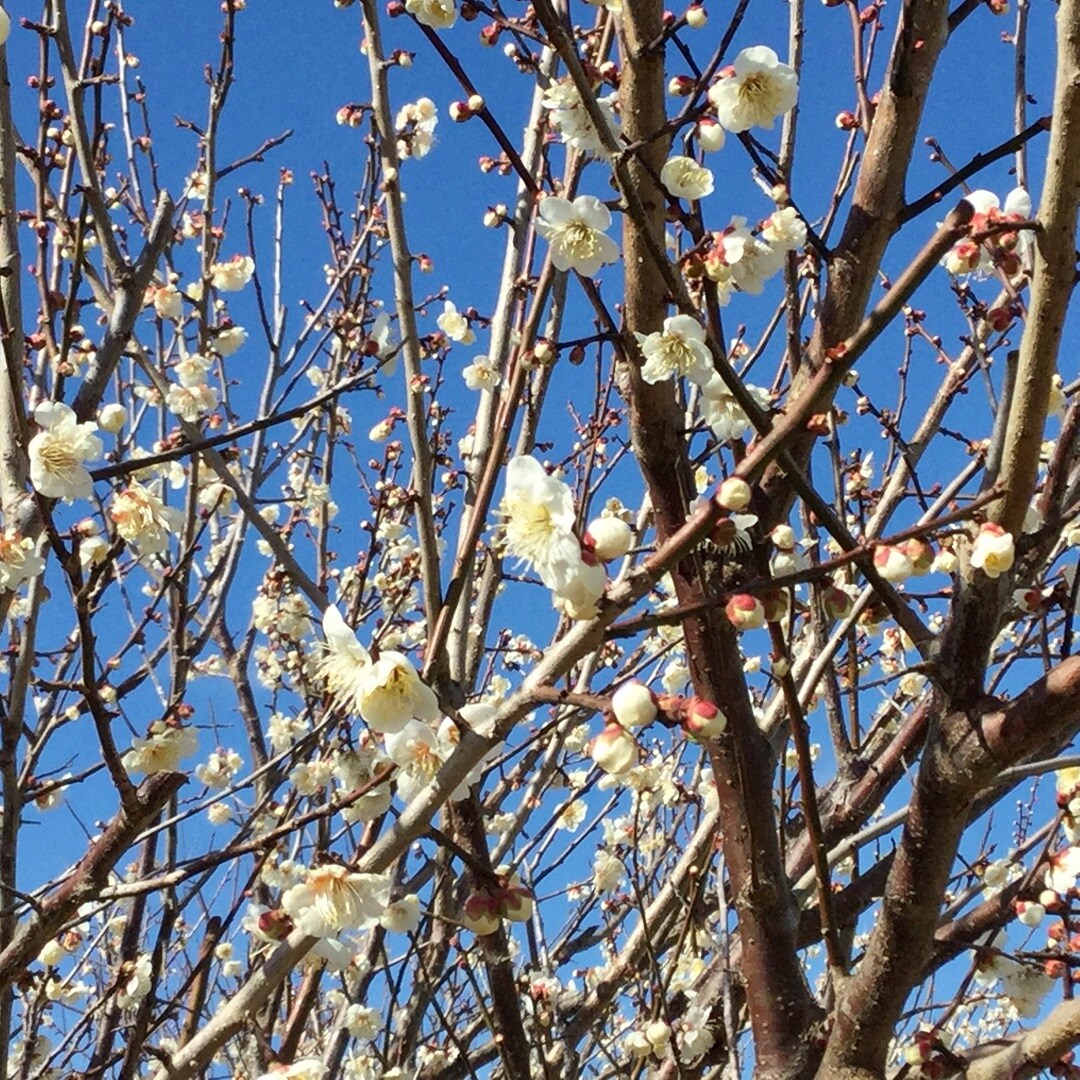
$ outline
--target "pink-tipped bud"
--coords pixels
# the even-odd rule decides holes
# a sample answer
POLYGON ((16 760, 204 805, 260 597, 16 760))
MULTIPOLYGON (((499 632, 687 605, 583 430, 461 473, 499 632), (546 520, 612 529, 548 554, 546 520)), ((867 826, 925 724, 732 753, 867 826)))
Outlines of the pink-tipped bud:
POLYGON ((698 124, 696 132, 698 144, 704 152, 715 152, 721 150, 726 140, 726 131, 718 122, 710 118, 703 118, 698 124))
POLYGON ((452 120, 457 123, 462 123, 472 118, 474 111, 470 106, 468 102, 462 101, 454 101, 449 105, 448 112, 452 120))
POLYGON ((1046 913, 1044 906, 1038 903, 1023 900, 1014 902, 1014 907, 1018 920, 1026 926, 1034 928, 1040 924, 1046 913))
POLYGON ((618 776, 627 772, 638 763, 638 749, 635 740, 623 727, 616 723, 611 723, 606 726, 602 732, 593 739, 589 746, 590 757, 599 768, 610 775, 618 776))
POLYGON ((932 545, 921 538, 915 537, 907 540, 900 545, 901 550, 906 554, 912 564, 914 574, 920 576, 930 573, 936 553, 932 545))
POLYGON ((280 909, 272 909, 262 912, 258 917, 258 931, 267 939, 277 941, 285 939, 291 932, 293 928, 293 921, 287 913, 280 909))
POLYGON ((730 511, 737 512, 746 508, 751 500, 751 490, 749 485, 742 477, 733 476, 723 481, 718 489, 716 500, 720 506, 730 511))
POLYGON ((495 897, 488 890, 476 890, 467 897, 461 912, 461 922, 469 929, 479 936, 487 935, 495 932, 500 927, 499 906, 495 897))
POLYGON ((834 585, 829 587, 824 591, 822 599, 825 611, 829 618, 836 620, 846 618, 851 612, 853 605, 852 597, 843 589, 834 585))
POLYGON ((873 559, 875 567, 880 575, 887 581, 896 583, 901 582, 912 576, 914 568, 908 555, 899 547, 892 545, 882 545, 875 550, 873 559))
POLYGON ((510 875, 507 879, 505 872, 508 867, 501 867, 497 870, 506 880, 505 886, 496 892, 495 897, 499 913, 503 918, 517 922, 525 922, 531 917, 534 907, 533 892, 522 884, 517 874, 510 875))
POLYGON ((730 622, 739 630, 748 630, 761 628, 765 623, 765 610, 763 604, 755 597, 749 594, 736 594, 730 598, 725 607, 725 613, 730 622))
POLYGON ((668 84, 667 91, 670 96, 683 97, 689 96, 694 90, 696 84, 694 79, 683 75, 678 75, 671 78, 668 84))
POLYGON ((687 25, 692 29, 700 29, 704 27, 708 20, 708 15, 704 7, 700 4, 695 3, 690 5, 687 9, 685 16, 687 25))
POLYGON ((616 690, 611 699, 611 709, 618 724, 627 731, 645 726, 654 720, 658 711, 658 704, 655 694, 645 685, 637 681, 631 681, 625 683, 616 690))
POLYGON ((630 551, 633 543, 633 531, 627 523, 616 517, 604 517, 593 520, 588 526, 585 537, 585 543, 601 561, 608 562, 622 558, 630 551))
POLYGON ((687 733, 695 739, 707 739, 714 738, 722 734, 726 728, 726 717, 714 703, 695 696, 686 703, 683 725, 687 733))

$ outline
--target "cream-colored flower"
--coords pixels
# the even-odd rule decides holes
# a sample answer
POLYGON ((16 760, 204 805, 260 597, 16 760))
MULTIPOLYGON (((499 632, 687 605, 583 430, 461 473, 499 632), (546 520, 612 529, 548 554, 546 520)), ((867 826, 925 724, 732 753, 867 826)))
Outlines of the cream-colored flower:
POLYGON ((641 374, 644 381, 653 384, 672 378, 685 377, 703 387, 715 374, 705 336, 705 331, 695 318, 688 315, 678 315, 664 320, 663 330, 646 335, 635 333, 644 358, 641 374))
POLYGON ((581 565, 581 545, 574 533, 575 513, 572 494, 566 484, 549 475, 539 462, 529 456, 517 456, 508 463, 506 475, 506 489, 501 510, 508 554, 528 562, 538 573, 548 588, 558 591, 568 583, 581 565))
POLYGON ((730 74, 722 77, 708 92, 708 97, 716 110, 718 122, 729 131, 737 133, 747 131, 750 127, 772 128, 776 118, 790 111, 796 102, 798 90, 797 77, 792 67, 779 61, 775 52, 767 46, 756 46, 742 50, 736 57, 730 74))
POLYGON ((11 530, 0 531, 0 591, 15 591, 22 583, 39 575, 44 569, 44 560, 37 554, 35 541, 28 537, 23 537, 11 530))
POLYGON ((793 206, 787 206, 775 211, 766 220, 761 232, 762 238, 776 249, 783 251, 790 251, 802 247, 807 241, 807 226, 793 206))
POLYGON ((439 716, 438 704, 434 692, 424 683, 408 658, 399 652, 384 650, 367 670, 360 687, 359 698, 359 713, 369 726, 381 734, 399 731, 413 717, 431 721, 439 716))
POLYGON ((243 346, 247 339, 248 333, 244 327, 232 325, 218 330, 214 335, 211 342, 211 349, 223 358, 230 356, 243 346))
POLYGON ((228 787, 241 768, 243 763, 241 756, 236 751, 219 748, 214 750, 206 763, 198 765, 195 769, 195 774, 198 779, 209 788, 218 790, 228 787))
MULTIPOLYGON (((602 153, 604 145, 582 101, 580 94, 571 77, 566 76, 561 79, 551 83, 545 92, 542 103, 550 112, 551 120, 566 144, 586 153, 602 153)), ((619 128, 614 109, 617 93, 594 98, 612 135, 617 136, 619 128)))
POLYGON ((171 535, 180 531, 185 517, 179 508, 166 506, 157 494, 135 481, 130 486, 115 495, 108 511, 109 518, 113 521, 120 536, 135 547, 140 556, 155 554, 167 549, 171 535))
POLYGON ((298 1059, 289 1064, 278 1063, 272 1066, 269 1072, 261 1075, 257 1080, 324 1080, 329 1070, 318 1058, 309 1057, 298 1059))
POLYGON ((227 261, 212 264, 210 268, 210 281, 212 286, 220 291, 240 291, 251 281, 255 267, 254 261, 251 257, 237 254, 227 261))
POLYGON ((456 20, 457 12, 453 0, 406 0, 405 7, 406 11, 411 14, 422 24, 435 29, 447 29, 453 26, 456 20))
POLYGON ((206 384, 184 385, 170 384, 166 398, 166 407, 173 413, 189 423, 194 423, 205 413, 212 411, 218 404, 219 398, 217 390, 206 384))
POLYGON ((988 522, 981 525, 971 551, 970 564, 977 569, 982 569, 990 578, 996 578, 1011 568, 1015 558, 1015 544, 1013 536, 996 523, 988 522))
POLYGON ((563 271, 574 270, 587 277, 593 277, 603 265, 616 262, 619 257, 618 245, 604 233, 612 224, 610 210, 595 196, 579 196, 572 202, 556 196, 548 196, 540 204, 536 230, 550 244, 552 261, 556 269, 563 271))
POLYGON ((673 197, 694 200, 702 199, 714 191, 714 179, 712 171, 687 156, 673 156, 667 160, 661 170, 660 179, 663 186, 673 197))
POLYGON ((160 318, 166 320, 179 320, 182 315, 182 295, 176 285, 168 284, 152 286, 147 289, 147 302, 153 306, 156 315, 160 318))
POLYGON ((151 724, 146 739, 134 738, 131 749, 123 756, 122 763, 129 774, 149 776, 156 773, 177 771, 182 759, 195 753, 198 746, 198 735, 195 729, 168 723, 164 721, 156 721, 151 724))
POLYGON ((386 875, 353 872, 341 865, 326 865, 309 870, 304 881, 287 890, 282 897, 282 907, 302 932, 318 938, 332 937, 344 930, 359 929, 382 915, 389 901, 391 882, 386 875))
POLYGON ((462 372, 466 385, 471 391, 486 391, 490 392, 497 388, 501 379, 500 373, 487 355, 479 355, 474 358, 473 363, 465 367, 462 372))
POLYGON ((103 443, 95 433, 98 429, 96 423, 90 421, 79 423, 73 410, 65 404, 58 402, 45 402, 37 406, 33 420, 42 429, 31 439, 28 450, 31 482, 39 493, 48 498, 57 498, 69 503, 78 498, 88 498, 92 490, 92 480, 83 462, 102 457, 103 443))
POLYGON ((415 102, 404 105, 398 112, 394 123, 398 133, 398 150, 401 157, 413 157, 418 159, 427 155, 434 143, 434 130, 438 121, 436 104, 429 97, 422 97, 415 102))
POLYGON ((466 317, 457 310, 455 304, 449 300, 445 300, 443 313, 438 316, 436 321, 439 329, 452 340, 461 344, 469 345, 474 343, 475 335, 466 317))

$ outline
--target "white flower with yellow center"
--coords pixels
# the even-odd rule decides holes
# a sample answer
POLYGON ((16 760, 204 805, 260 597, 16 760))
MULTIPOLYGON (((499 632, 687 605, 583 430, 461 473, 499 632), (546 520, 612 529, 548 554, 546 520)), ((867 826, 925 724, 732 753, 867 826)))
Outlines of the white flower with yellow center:
POLYGON ((644 381, 653 384, 672 378, 685 377, 703 387, 715 374, 709 350, 705 342, 705 331, 697 321, 690 315, 678 315, 664 320, 663 330, 646 335, 635 333, 645 359, 640 372, 644 381))
POLYGON ((575 513, 572 493, 566 484, 549 475, 542 465, 533 458, 523 455, 512 458, 507 467, 506 488, 501 510, 507 553, 530 564, 538 573, 548 588, 558 592, 572 579, 582 564, 581 545, 574 533, 575 513))
MULTIPOLYGON (((550 110, 551 122, 567 144, 583 152, 600 153, 604 151, 604 145, 587 111, 577 88, 570 77, 566 76, 550 85, 544 93, 542 105, 550 110)), ((612 135, 617 135, 619 130, 614 111, 617 94, 611 94, 595 99, 612 135)))
POLYGON ((665 189, 675 198, 698 200, 712 193, 714 189, 714 179, 712 171, 687 156, 673 156, 666 161, 660 173, 660 180, 665 189))
POLYGON ((237 254, 227 261, 213 264, 210 268, 210 282, 212 286, 220 291, 240 291, 251 281, 256 265, 251 257, 237 254))
POLYGON ((776 250, 789 251, 802 247, 806 243, 807 235, 806 225, 794 207, 786 206, 773 212, 765 223, 761 233, 762 238, 776 250))
POLYGON ((76 499, 89 497, 92 490, 92 480, 83 462, 102 457, 103 443, 95 433, 98 429, 97 424, 90 421, 79 423, 73 410, 65 404, 57 402, 45 402, 37 406, 33 420, 42 429, 31 439, 28 450, 30 462, 30 478, 35 489, 46 498, 57 498, 69 503, 76 499))
POLYGON ((472 344, 475 340, 475 334, 471 328, 466 317, 457 310, 454 303, 448 300, 444 304, 444 312, 438 316, 436 321, 439 329, 455 342, 467 345, 472 344))
POLYGON ((490 392, 497 388, 501 379, 499 371, 487 355, 479 355, 474 358, 473 363, 465 367, 462 372, 466 385, 471 391, 486 391, 490 392))
POLYGON ((198 735, 194 728, 178 726, 161 721, 151 723, 147 739, 135 738, 131 749, 123 756, 122 763, 130 775, 151 775, 162 772, 173 772, 178 770, 182 759, 195 753, 198 746, 198 735))
POLYGON ((796 103, 798 88, 797 77, 793 68, 781 62, 771 47, 755 46, 740 52, 735 60, 730 74, 721 78, 708 92, 708 97, 716 110, 718 122, 727 130, 735 133, 746 132, 750 127, 772 128, 776 118, 790 111, 796 103))
POLYGON ((381 916, 389 901, 391 882, 386 875, 353 872, 343 866, 330 864, 308 870, 305 880, 287 890, 282 897, 282 907, 301 931, 314 937, 330 937, 344 930, 359 929, 381 916))
POLYGON ((185 517, 179 508, 166 506, 157 494, 134 481, 129 487, 117 493, 114 497, 108 513, 120 536, 135 547, 140 556, 155 554, 165 550, 168 546, 171 533, 180 532, 185 517))
MULTIPOLYGON (((731 394, 719 374, 715 374, 703 388, 700 406, 703 418, 718 439, 723 442, 742 437, 752 426, 749 417, 731 394)), ((767 409, 770 403, 770 392, 764 388, 748 384, 744 387, 762 409, 767 409)))
POLYGON ((552 263, 560 271, 574 270, 587 277, 593 277, 603 265, 614 263, 619 259, 619 250, 615 242, 605 234, 612 222, 610 211, 595 196, 579 196, 573 202, 556 196, 548 196, 540 204, 536 231, 550 244, 552 263))
POLYGON ((202 414, 210 412, 217 406, 219 399, 217 390, 207 384, 183 385, 170 384, 166 398, 166 405, 169 411, 190 423, 196 422, 202 414))
POLYGON ((411 14, 423 25, 436 29, 447 29, 454 25, 457 16, 457 12, 453 0, 406 0, 405 7, 406 11, 411 14))
POLYGON ((399 731, 413 718, 435 720, 439 714, 437 699, 433 691, 422 681, 413 665, 402 653, 384 650, 367 669, 360 685, 358 702, 360 715, 373 730, 385 734, 399 731))
POLYGON ((344 621, 338 609, 331 605, 323 613, 322 626, 326 641, 326 650, 318 663, 318 671, 323 680, 325 693, 331 698, 334 707, 351 714, 359 714, 362 686, 372 665, 371 656, 344 621))
POLYGON ((0 591, 5 590, 15 591, 22 583, 39 575, 44 569, 44 560, 37 554, 35 541, 10 530, 0 531, 0 591))

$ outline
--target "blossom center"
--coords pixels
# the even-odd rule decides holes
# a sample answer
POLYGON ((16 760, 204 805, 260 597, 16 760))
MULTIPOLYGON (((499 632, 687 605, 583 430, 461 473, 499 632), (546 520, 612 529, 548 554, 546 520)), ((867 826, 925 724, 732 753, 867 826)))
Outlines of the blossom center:
POLYGON ((77 466, 78 460, 70 445, 63 441, 55 440, 46 440, 40 448, 40 459, 51 474, 62 474, 71 470, 77 466))
POLYGON ((576 221, 569 224, 564 231, 563 242, 564 249, 568 252, 575 261, 583 261, 594 256, 598 249, 598 244, 595 230, 583 221, 576 221))

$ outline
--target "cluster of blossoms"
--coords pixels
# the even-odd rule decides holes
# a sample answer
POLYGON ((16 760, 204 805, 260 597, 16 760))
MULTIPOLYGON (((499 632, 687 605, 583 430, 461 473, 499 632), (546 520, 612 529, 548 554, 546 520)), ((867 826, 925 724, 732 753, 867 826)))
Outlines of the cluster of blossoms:
POLYGON ((212 264, 209 271, 210 284, 219 291, 226 292, 234 292, 241 291, 252 279, 255 268, 254 261, 251 257, 237 254, 227 261, 212 264))
POLYGON ((447 29, 452 27, 457 17, 457 12, 454 0, 405 0, 405 10, 416 18, 418 22, 434 29, 447 29))
POLYGON ((168 547, 170 536, 180 531, 184 520, 183 512, 178 508, 165 505, 158 494, 134 481, 130 486, 115 495, 109 508, 108 515, 120 536, 135 547, 140 557, 160 553, 168 547))
POLYGON ((766 221, 760 234, 756 235, 748 228, 744 217, 735 216, 723 231, 714 234, 702 257, 695 255, 687 270, 694 274, 703 273, 716 284, 718 301, 726 306, 735 290, 754 295, 761 293, 767 280, 783 267, 786 254, 802 245, 806 239, 806 226, 791 207, 778 210, 766 221))
MULTIPOLYGON (((582 152, 602 153, 604 145, 582 101, 581 96, 570 75, 552 82, 545 91, 542 99, 544 107, 549 110, 551 122, 566 144, 582 152)), ((612 135, 617 137, 619 128, 615 112, 617 94, 596 97, 596 101, 612 135)))
POLYGON ((572 492, 565 483, 550 475, 539 462, 529 456, 517 456, 509 462, 506 474, 506 489, 501 510, 506 553, 529 564, 539 575, 543 584, 553 592, 556 606, 572 619, 592 619, 607 584, 603 563, 623 557, 630 549, 632 534, 628 526, 617 518, 602 518, 589 526, 583 541, 574 534, 575 514, 572 492))
POLYGON ((181 760, 195 753, 198 746, 198 734, 194 728, 183 726, 173 721, 159 720, 152 723, 145 738, 134 738, 132 748, 123 756, 122 762, 129 775, 148 775, 179 770, 181 760))
POLYGON ((434 131, 438 121, 436 105, 430 98, 422 97, 415 102, 404 105, 398 112, 395 119, 395 126, 398 137, 398 153, 403 158, 407 157, 422 158, 430 152, 434 142, 434 131))
POLYGON ((168 410, 190 423, 194 423, 203 415, 213 410, 219 402, 218 391, 207 382, 212 363, 210 359, 197 354, 187 356, 176 364, 174 371, 179 381, 169 386, 165 402, 168 410))
MULTIPOLYGON (((1011 276, 1020 268, 1020 258, 1030 245, 1030 234, 1014 230, 996 232, 991 241, 980 243, 968 237, 954 245, 943 259, 942 264, 952 274, 985 276, 993 269, 995 256, 999 259, 1003 270, 1011 276)), ((972 235, 984 233, 990 227, 1015 222, 1022 222, 1030 218, 1032 209, 1031 197, 1023 187, 1017 187, 1007 195, 1003 208, 997 195, 987 190, 977 190, 964 197, 975 211, 969 227, 972 235)))

